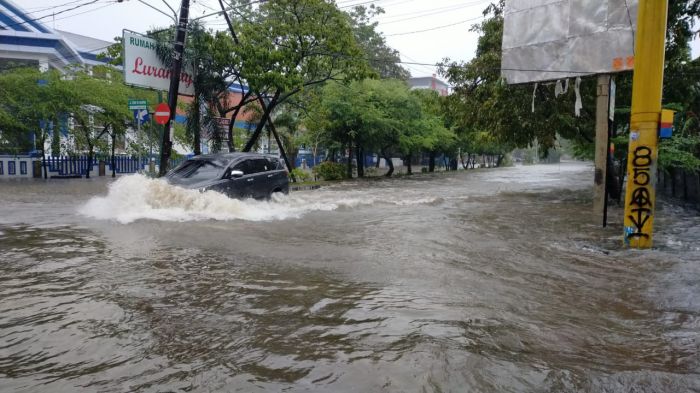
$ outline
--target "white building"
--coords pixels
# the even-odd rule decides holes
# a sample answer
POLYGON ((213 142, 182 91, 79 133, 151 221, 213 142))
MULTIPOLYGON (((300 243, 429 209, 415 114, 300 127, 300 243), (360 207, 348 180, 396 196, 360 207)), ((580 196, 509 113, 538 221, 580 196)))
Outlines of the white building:
POLYGON ((447 96, 450 92, 450 86, 443 81, 437 78, 435 74, 433 74, 432 77, 421 77, 409 78, 408 82, 412 89, 428 89, 432 90, 437 91, 439 95, 443 96, 447 96))
POLYGON ((71 64, 92 65, 105 63, 97 59, 97 54, 104 51, 112 43, 72 33, 52 29, 27 13, 9 0, 0 0, 0 68, 6 67, 10 65, 35 65, 43 70, 52 68, 60 70, 71 64))

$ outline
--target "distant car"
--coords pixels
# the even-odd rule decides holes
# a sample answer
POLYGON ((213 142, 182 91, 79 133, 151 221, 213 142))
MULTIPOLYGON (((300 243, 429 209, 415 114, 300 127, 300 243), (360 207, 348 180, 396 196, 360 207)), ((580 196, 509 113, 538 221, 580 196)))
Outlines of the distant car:
POLYGON ((277 157, 253 153, 225 153, 196 156, 185 161, 169 172, 166 176, 166 180, 171 184, 190 189, 197 189, 203 192, 210 190, 222 193, 232 198, 252 198, 261 199, 270 198, 272 194, 278 192, 287 194, 289 190, 288 174, 284 165, 277 157))

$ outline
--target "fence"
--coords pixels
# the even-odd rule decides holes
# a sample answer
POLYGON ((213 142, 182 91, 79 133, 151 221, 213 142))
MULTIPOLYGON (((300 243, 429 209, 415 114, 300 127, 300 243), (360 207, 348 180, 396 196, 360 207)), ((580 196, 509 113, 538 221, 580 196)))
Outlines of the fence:
MULTIPOLYGON (((72 156, 46 157, 44 161, 40 157, 12 155, 0 155, 0 178, 22 178, 43 177, 43 170, 42 165, 44 165, 49 178, 73 177, 84 177, 87 173, 89 165, 87 156, 72 156)), ((92 159, 91 176, 108 175, 113 171, 118 174, 128 174, 149 171, 149 163, 153 158, 156 171, 158 167, 158 159, 154 157, 143 156, 139 157, 119 156, 114 156, 114 169, 112 162, 112 158, 108 156, 97 156, 92 159), (103 171, 99 171, 102 166, 103 171)), ((177 166, 187 158, 170 159, 170 168, 177 166)))
MULTIPOLYGON (((49 173, 49 176, 82 176, 87 173, 88 163, 88 156, 63 156, 61 157, 46 157, 45 162, 46 168, 49 173)), ((93 168, 91 168, 91 172, 95 172, 95 166, 99 165, 97 160, 93 160, 93 168)))
POLYGON ((313 168, 314 166, 320 164, 325 158, 325 154, 317 155, 314 160, 314 156, 312 154, 301 153, 297 155, 297 156, 294 164, 296 168, 300 168, 304 165, 309 168, 313 168))
POLYGON ((674 168, 665 171, 661 169, 658 173, 657 193, 670 197, 681 199, 694 205, 700 208, 700 176, 697 172, 674 168))

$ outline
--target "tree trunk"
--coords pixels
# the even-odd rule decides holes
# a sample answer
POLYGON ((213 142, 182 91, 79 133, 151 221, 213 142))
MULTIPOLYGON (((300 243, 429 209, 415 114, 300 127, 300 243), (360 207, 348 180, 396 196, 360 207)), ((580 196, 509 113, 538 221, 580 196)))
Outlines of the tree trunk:
POLYGON ((435 168, 436 152, 434 151, 430 151, 429 154, 429 166, 428 171, 430 172, 434 172, 435 168))
POLYGON ((42 139, 41 140, 41 146, 42 164, 44 180, 48 178, 46 164, 45 155, 45 147, 46 135, 44 134, 42 139))
POLYGON ((449 161, 450 166, 450 170, 455 171, 458 169, 458 159, 456 158, 451 158, 449 161))
POLYGON ((242 152, 249 152, 257 141, 264 128, 265 124, 269 121, 271 112, 280 96, 280 92, 276 92, 269 104, 265 104, 265 103, 262 97, 258 97, 258 101, 264 109, 264 111, 260 121, 256 128, 256 129, 244 148, 242 152))
POLYGON ((364 157, 363 150, 359 143, 357 143, 356 146, 357 168, 358 178, 363 178, 364 176, 364 157))
POLYGON ((234 152, 235 150, 234 138, 233 129, 234 129, 236 120, 243 106, 241 103, 245 102, 251 95, 251 90, 245 93, 242 97, 238 107, 236 107, 232 115, 230 123, 228 127, 228 131, 227 135, 228 139, 228 144, 229 152, 234 152))
POLYGON ((52 156, 60 156, 60 123, 58 126, 59 130, 57 132, 56 127, 57 126, 54 126, 52 136, 51 148, 52 152, 52 156))
POLYGON ((347 159, 347 177, 350 179, 354 178, 353 177, 352 164, 353 150, 352 139, 348 139, 347 150, 348 154, 347 159))
POLYGON ((193 150, 195 156, 201 155, 201 123, 200 98, 199 94, 195 94, 192 104, 193 111, 192 118, 188 120, 193 122, 192 130, 193 134, 193 150))
MULTIPOLYGON (((285 163, 291 179, 294 182, 296 182, 296 179, 293 173, 292 173, 294 162, 290 162, 280 139, 277 131, 272 120, 268 121, 268 132, 270 132, 274 135, 276 142, 278 145, 279 151, 285 163)), ((270 146, 270 140, 268 140, 268 146, 270 146)))
POLYGON ((409 153, 404 157, 404 165, 406 166, 407 170, 407 174, 411 175, 412 173, 412 165, 411 161, 412 159, 412 155, 413 154, 409 153))
POLYGON ((394 171, 394 166, 390 156, 386 148, 385 148, 383 149, 382 150, 382 155, 385 159, 389 168, 388 172, 384 175, 387 177, 391 177, 394 171))
POLYGON ((88 159, 86 173, 86 179, 89 179, 90 177, 90 172, 92 167, 93 157, 93 148, 90 144, 89 146, 88 159))
POLYGON ((115 154, 115 152, 116 133, 112 130, 112 142, 111 157, 112 177, 115 178, 116 176, 115 154))

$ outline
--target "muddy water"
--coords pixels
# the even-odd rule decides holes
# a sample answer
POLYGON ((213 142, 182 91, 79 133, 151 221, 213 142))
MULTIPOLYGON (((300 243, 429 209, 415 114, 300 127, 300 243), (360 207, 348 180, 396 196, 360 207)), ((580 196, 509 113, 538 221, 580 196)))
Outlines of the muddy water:
POLYGON ((621 211, 613 208, 611 228, 599 229, 590 213, 592 167, 574 163, 464 172, 458 174, 340 185, 316 191, 298 192, 270 202, 232 201, 213 194, 189 193, 134 175, 110 184, 107 179, 41 182, 0 182, 0 391, 25 392, 219 391, 358 392, 700 392, 700 220, 696 213, 663 203, 658 209, 656 249, 645 253, 619 249, 621 211))

